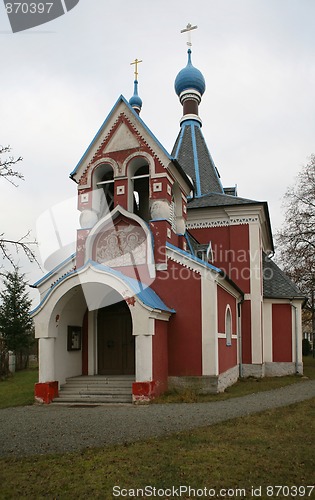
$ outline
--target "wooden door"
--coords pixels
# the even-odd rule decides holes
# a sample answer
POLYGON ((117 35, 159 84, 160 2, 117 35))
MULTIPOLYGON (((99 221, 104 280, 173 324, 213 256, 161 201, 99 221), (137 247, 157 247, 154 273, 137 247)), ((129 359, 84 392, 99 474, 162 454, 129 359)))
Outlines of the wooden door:
POLYGON ((130 312, 127 304, 123 301, 108 307, 100 309, 98 313, 98 374, 103 375, 130 375, 135 373, 135 346, 134 337, 132 334, 132 322, 130 312))

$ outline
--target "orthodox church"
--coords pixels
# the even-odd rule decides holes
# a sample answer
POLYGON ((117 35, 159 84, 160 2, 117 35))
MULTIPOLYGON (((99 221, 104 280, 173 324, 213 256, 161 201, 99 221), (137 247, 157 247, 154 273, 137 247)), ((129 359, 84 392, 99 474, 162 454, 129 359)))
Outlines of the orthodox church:
POLYGON ((224 187, 203 135, 199 109, 206 86, 203 74, 192 64, 192 53, 189 47, 187 64, 175 78, 175 90, 183 109, 179 132, 170 154, 141 119, 142 101, 138 93, 138 59, 135 63, 134 93, 129 101, 120 96, 79 162, 70 175, 76 186, 81 227, 77 231, 76 253, 64 260, 34 285, 40 292, 40 301, 33 314, 39 346, 39 381, 35 387, 35 400, 46 403, 53 401, 116 401, 145 402, 170 389, 192 388, 199 393, 214 393, 222 391, 241 377, 278 376, 303 372, 302 353, 301 313, 304 297, 272 260, 274 249, 267 203, 239 197, 235 187, 224 187))

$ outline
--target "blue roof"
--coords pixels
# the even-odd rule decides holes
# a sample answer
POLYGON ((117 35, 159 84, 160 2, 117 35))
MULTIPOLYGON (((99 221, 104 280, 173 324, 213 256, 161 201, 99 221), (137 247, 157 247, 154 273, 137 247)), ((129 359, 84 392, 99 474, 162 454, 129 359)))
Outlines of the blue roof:
MULTIPOLYGON (((55 288, 63 281, 70 276, 78 273, 90 265, 95 268, 109 273, 124 281, 129 288, 134 291, 134 294, 147 306, 154 309, 172 313, 177 312, 173 309, 168 307, 156 293, 149 286, 123 274, 123 273, 105 265, 97 263, 91 260, 89 260, 86 264, 77 270, 72 270, 61 277, 53 284, 40 303, 30 314, 34 314, 42 305, 55 288)), ((52 274, 52 272, 46 275, 45 278, 52 274)))
POLYGON ((29 285, 33 288, 36 288, 59 270, 67 263, 71 261, 75 256, 77 254, 73 253, 62 262, 46 274, 35 283, 33 285, 29 285))
POLYGON ((201 72, 201 71, 196 68, 192 65, 191 58, 191 49, 188 49, 188 62, 185 68, 182 69, 178 74, 175 81, 175 91, 178 96, 185 90, 190 89, 194 89, 198 91, 201 95, 205 92, 206 86, 204 77, 201 72))
POLYGON ((132 97, 130 98, 129 103, 132 107, 136 107, 140 109, 141 109, 142 105, 142 101, 138 94, 138 82, 136 79, 134 82, 134 93, 132 97))

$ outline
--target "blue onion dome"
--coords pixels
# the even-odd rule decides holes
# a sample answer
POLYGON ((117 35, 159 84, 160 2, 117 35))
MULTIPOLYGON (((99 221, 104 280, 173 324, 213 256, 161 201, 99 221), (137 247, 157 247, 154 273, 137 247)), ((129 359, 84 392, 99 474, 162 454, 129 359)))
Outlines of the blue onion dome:
POLYGON ((139 97, 138 92, 138 82, 136 79, 134 82, 134 93, 132 97, 130 98, 129 103, 132 107, 136 108, 141 109, 142 105, 142 99, 139 97))
POLYGON ((188 49, 188 61, 187 66, 180 71, 177 76, 175 82, 175 91, 178 96, 185 90, 190 89, 194 89, 198 91, 202 96, 205 91, 206 86, 204 77, 200 71, 192 65, 191 58, 191 49, 188 49))

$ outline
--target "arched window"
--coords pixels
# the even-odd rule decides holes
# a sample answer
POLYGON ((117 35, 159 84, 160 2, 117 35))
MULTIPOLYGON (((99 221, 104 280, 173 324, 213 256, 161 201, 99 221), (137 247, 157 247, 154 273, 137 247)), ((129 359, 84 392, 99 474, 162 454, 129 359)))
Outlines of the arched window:
POLYGON ((149 180, 150 176, 149 171, 149 166, 144 159, 140 157, 133 160, 128 170, 129 184, 129 211, 133 212, 144 220, 148 222, 150 218, 149 193, 149 180))
POLYGON ((102 216, 113 210, 114 206, 114 179, 112 165, 104 164, 96 168, 93 174, 93 187, 94 191, 93 200, 93 208, 102 216))
POLYGON ((226 344, 227 346, 231 346, 232 344, 232 318, 230 306, 228 305, 226 309, 225 320, 225 328, 226 340, 226 344))

